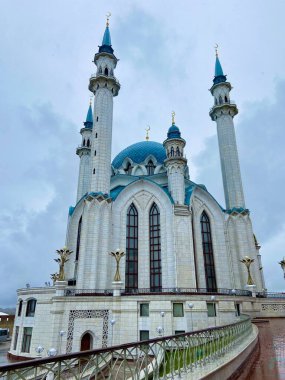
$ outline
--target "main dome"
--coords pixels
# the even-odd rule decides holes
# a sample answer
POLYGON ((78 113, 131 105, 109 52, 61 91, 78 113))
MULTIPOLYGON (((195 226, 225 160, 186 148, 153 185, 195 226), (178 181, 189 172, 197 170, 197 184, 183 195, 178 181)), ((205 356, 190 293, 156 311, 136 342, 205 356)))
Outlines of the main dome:
POLYGON ((162 164, 166 158, 165 150, 162 144, 157 142, 151 141, 143 141, 131 145, 123 150, 114 158, 112 162, 112 166, 117 169, 121 167, 125 158, 130 158, 134 163, 139 164, 144 162, 147 157, 151 155, 156 158, 158 164, 162 164))

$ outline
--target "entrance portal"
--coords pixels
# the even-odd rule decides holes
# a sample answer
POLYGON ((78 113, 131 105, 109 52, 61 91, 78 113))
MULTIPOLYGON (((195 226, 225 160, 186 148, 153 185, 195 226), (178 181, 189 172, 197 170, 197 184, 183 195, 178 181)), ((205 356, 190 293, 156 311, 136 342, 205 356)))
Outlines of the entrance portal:
POLYGON ((80 351, 82 351, 91 350, 93 347, 93 338, 91 334, 87 332, 82 336, 81 341, 80 351))

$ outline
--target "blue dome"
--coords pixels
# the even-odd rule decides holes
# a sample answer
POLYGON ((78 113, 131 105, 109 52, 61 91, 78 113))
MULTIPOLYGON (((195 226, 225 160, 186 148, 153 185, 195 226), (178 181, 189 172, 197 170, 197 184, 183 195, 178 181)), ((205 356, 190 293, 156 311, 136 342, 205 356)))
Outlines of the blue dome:
POLYGON ((179 129, 174 123, 169 129, 167 134, 167 138, 171 139, 172 138, 181 138, 181 134, 179 129))
POLYGON ((150 155, 154 156, 159 164, 163 164, 164 160, 166 159, 166 155, 165 150, 162 144, 157 142, 151 141, 143 141, 134 144, 126 148, 119 153, 114 159, 112 163, 112 166, 117 169, 121 167, 123 162, 125 158, 129 158, 135 163, 139 164, 143 162, 150 155))

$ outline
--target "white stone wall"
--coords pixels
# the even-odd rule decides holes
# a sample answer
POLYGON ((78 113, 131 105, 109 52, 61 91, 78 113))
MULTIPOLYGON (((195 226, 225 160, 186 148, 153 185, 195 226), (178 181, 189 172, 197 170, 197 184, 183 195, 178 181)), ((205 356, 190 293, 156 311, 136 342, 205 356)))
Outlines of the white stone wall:
POLYGON ((184 175, 185 163, 183 162, 174 161, 172 162, 167 164, 168 184, 169 190, 175 203, 175 204, 179 204, 183 205, 184 204, 185 196, 185 190, 184 175))
POLYGON ((230 255, 233 267, 233 277, 234 281, 233 286, 235 288, 244 289, 247 282, 247 273, 245 265, 239 261, 246 255, 255 260, 251 267, 251 272, 253 280, 257 287, 257 291, 262 291, 263 287, 262 280, 262 274, 260 270, 259 263, 257 255, 258 251, 256 249, 253 234, 251 221, 249 215, 243 215, 240 214, 236 215, 231 215, 227 217, 226 225, 229 242, 230 255))
POLYGON ((110 189, 111 165, 110 167, 111 159, 112 129, 113 111, 113 95, 110 89, 106 87, 100 88, 95 93, 93 118, 94 117, 92 136, 91 161, 91 180, 90 191, 95 192, 109 193, 110 189))
POLYGON ((220 155, 221 166, 225 196, 227 210, 233 207, 240 207, 245 208, 245 204, 242 183, 237 148, 233 119, 231 115, 227 114, 228 115, 223 114, 218 117, 216 121, 220 155))
POLYGON ((178 331, 191 331, 193 326, 194 330, 236 321, 234 302, 238 301, 239 297, 217 297, 216 303, 217 317, 212 319, 207 316, 207 304, 210 300, 210 296, 169 295, 149 296, 109 297, 60 297, 55 295, 54 287, 48 288, 23 290, 19 291, 19 299, 25 299, 22 315, 24 316, 26 300, 32 298, 37 298, 35 316, 30 318, 16 317, 15 326, 19 326, 19 336, 16 350, 10 349, 11 353, 19 356, 36 357, 35 347, 42 345, 45 349, 41 356, 47 356, 47 350, 52 347, 56 348, 58 352, 65 353, 69 346, 71 352, 79 351, 82 336, 88 331, 93 337, 93 348, 112 345, 112 330, 110 322, 113 318, 116 322, 113 328, 113 344, 120 344, 139 340, 139 330, 148 330, 150 338, 158 337, 157 326, 164 327, 164 335, 171 335, 178 331), (33 327, 30 353, 21 353, 23 327, 33 327), (183 317, 177 317, 173 316, 173 303, 183 303, 183 317), (149 317, 140 317, 140 303, 149 303, 149 317), (188 306, 189 301, 194 304, 192 311, 188 306), (64 335, 60 339, 59 331, 65 331, 64 335), (165 313, 163 318, 161 314, 161 310, 165 313))
POLYGON ((77 201, 78 202, 84 194, 88 192, 90 185, 90 152, 85 152, 81 153, 80 158, 79 174, 78 178, 77 201))

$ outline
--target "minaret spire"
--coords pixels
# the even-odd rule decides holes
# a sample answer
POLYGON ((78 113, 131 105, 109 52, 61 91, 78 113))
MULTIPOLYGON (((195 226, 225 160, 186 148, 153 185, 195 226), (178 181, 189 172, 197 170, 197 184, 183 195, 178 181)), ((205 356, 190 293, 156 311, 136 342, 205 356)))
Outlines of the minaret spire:
POLYGON ((112 130, 113 114, 113 97, 117 96, 120 88, 120 84, 113 74, 118 60, 113 53, 115 53, 111 45, 111 37, 109 27, 109 19, 110 15, 110 11, 107 15, 106 27, 101 46, 99 46, 99 51, 95 54, 94 63, 97 68, 96 74, 92 75, 90 79, 89 89, 94 95, 94 125, 92 134, 91 157, 91 170, 90 172, 91 178, 89 191, 97 193, 110 194, 111 162, 112 130))
POLYGON ((219 145, 220 157, 226 205, 228 210, 235 208, 241 208, 245 209, 245 204, 241 177, 239 161, 235 133, 233 119, 238 112, 236 104, 230 101, 230 92, 232 88, 223 72, 221 64, 219 59, 216 44, 215 76, 213 80, 213 85, 210 90, 214 98, 214 105, 210 111, 210 116, 214 122, 216 120, 219 145))

